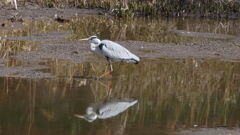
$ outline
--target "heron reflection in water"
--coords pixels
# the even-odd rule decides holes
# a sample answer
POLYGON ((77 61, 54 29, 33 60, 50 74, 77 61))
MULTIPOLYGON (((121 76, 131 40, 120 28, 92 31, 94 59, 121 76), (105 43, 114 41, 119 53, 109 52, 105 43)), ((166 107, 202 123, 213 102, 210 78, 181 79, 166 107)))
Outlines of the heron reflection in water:
POLYGON ((130 107, 134 105, 138 102, 138 100, 133 98, 125 98, 121 99, 111 99, 107 101, 102 102, 91 105, 86 109, 86 114, 83 115, 75 114, 75 117, 79 118, 84 119, 89 122, 92 122, 98 118, 101 119, 105 119, 113 117, 128 109, 130 107))

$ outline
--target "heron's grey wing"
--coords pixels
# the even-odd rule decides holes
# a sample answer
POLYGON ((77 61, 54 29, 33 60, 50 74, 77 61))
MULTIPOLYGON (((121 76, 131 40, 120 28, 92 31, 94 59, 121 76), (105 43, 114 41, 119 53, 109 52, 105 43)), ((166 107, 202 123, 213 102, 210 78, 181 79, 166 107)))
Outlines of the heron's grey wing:
POLYGON ((109 118, 117 115, 122 112, 126 110, 130 107, 137 103, 137 100, 133 99, 135 100, 124 100, 126 99, 120 100, 120 99, 118 100, 111 100, 106 102, 99 107, 98 110, 97 115, 98 113, 98 118, 103 119, 109 118))
POLYGON ((102 43, 102 47, 100 48, 102 51, 104 56, 105 56, 111 59, 116 60, 125 60, 132 59, 138 61, 139 61, 139 57, 138 57, 122 46, 117 43, 114 42, 109 40, 103 40, 101 41, 102 43))

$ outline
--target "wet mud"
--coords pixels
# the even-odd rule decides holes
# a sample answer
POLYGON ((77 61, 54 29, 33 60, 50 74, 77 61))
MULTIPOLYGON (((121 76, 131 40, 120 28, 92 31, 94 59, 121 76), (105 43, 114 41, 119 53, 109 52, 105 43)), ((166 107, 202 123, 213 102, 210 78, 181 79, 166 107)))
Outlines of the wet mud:
POLYGON ((54 42, 44 43, 37 46, 37 50, 35 51, 21 52, 14 56, 12 56, 18 60, 28 62, 43 62, 47 60, 48 59, 53 59, 51 58, 65 60, 69 61, 73 63, 81 63, 89 61, 89 59, 91 55, 91 53, 88 48, 88 44, 82 44, 77 41, 57 41, 59 42, 54 42))
MULTIPOLYGON (((161 58, 187 58, 191 57, 196 58, 211 58, 223 60, 228 61, 240 61, 240 47, 231 42, 221 41, 208 41, 202 42, 180 43, 154 43, 139 41, 115 41, 124 46, 142 58, 150 58, 154 59, 161 58)), ((18 53, 14 58, 22 61, 29 62, 40 62, 44 59, 50 58, 61 59, 70 61, 74 63, 81 63, 89 61, 93 57, 98 57, 91 54, 90 49, 88 43, 83 43, 76 40, 74 41, 64 41, 60 42, 44 43, 37 46, 37 51, 22 52, 18 53)))
POLYGON ((122 42, 120 43, 125 44, 136 50, 140 56, 140 57, 149 58, 191 58, 189 57, 198 58, 211 58, 223 60, 228 61, 238 61, 240 60, 240 56, 239 51, 240 51, 240 47, 235 44, 236 43, 225 41, 199 41, 195 42, 177 43, 152 43, 137 41, 125 41, 127 42, 122 42))
POLYGON ((46 69, 49 67, 45 66, 36 65, 32 65, 30 66, 24 66, 8 67, 1 67, 0 65, 0 76, 10 77, 19 78, 29 78, 33 79, 50 78, 54 78, 54 76, 53 76, 49 73, 45 73, 41 71, 37 71, 40 70, 46 69))
POLYGON ((232 39, 236 38, 235 36, 224 34, 209 33, 203 32, 193 32, 181 30, 175 30, 174 32, 178 35, 180 36, 189 37, 205 38, 220 39, 232 39))
POLYGON ((184 130, 177 133, 175 134, 178 135, 239 135, 240 133, 240 129, 238 128, 231 129, 223 128, 195 128, 197 129, 184 130))
MULTIPOLYGON (((150 58, 154 59, 159 58, 186 58, 190 57, 199 58, 211 58, 223 60, 228 61, 240 61, 240 49, 238 40, 235 36, 220 34, 210 34, 202 33, 198 32, 198 35, 202 35, 209 38, 218 37, 222 39, 231 38, 231 40, 214 40, 185 42, 175 43, 167 43, 136 41, 115 41, 131 50, 131 52, 135 53, 143 58, 150 58)), ((45 59, 49 59, 53 58, 66 60, 75 63, 81 63, 89 61, 93 55, 91 55, 89 43, 85 42, 80 42, 77 40, 62 40, 69 37, 71 33, 64 31, 56 31, 54 32, 33 34, 29 36, 19 37, 7 37, 8 40, 13 40, 29 42, 39 42, 48 41, 38 45, 34 51, 21 52, 14 56, 13 57, 24 62, 41 62, 45 59)), ((197 31, 191 35, 192 32, 187 33, 192 36, 196 36, 197 31)))
POLYGON ((100 10, 95 9, 97 10, 91 9, 92 10, 87 9, 71 8, 62 9, 52 8, 44 8, 39 6, 39 5, 32 3, 27 2, 23 5, 19 5, 18 10, 13 9, 13 7, 9 6, 5 6, 0 8, 0 21, 9 20, 15 22, 27 20, 43 20, 54 19, 52 18, 56 15, 66 18, 73 17, 85 16, 92 15, 96 15, 101 12, 104 12, 100 10))
POLYGON ((8 40, 12 40, 29 42, 40 42, 49 41, 60 40, 65 38, 69 36, 70 34, 70 32, 56 31, 58 32, 42 33, 36 33, 29 36, 25 36, 21 37, 22 36, 14 37, 9 37, 5 38, 8 40))

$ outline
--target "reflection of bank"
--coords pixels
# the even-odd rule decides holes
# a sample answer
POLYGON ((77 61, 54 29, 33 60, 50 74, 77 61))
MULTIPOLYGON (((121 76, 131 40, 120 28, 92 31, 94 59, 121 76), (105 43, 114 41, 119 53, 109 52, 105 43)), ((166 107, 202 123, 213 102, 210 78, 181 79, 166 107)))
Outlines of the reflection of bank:
POLYGON ((87 120, 88 122, 92 122, 98 118, 101 119, 105 119, 113 117, 128 109, 130 107, 134 105, 138 102, 138 100, 133 98, 124 98, 120 99, 112 99, 105 101, 94 104, 91 105, 87 107, 86 112, 86 114, 82 115, 75 114, 76 117, 87 120))

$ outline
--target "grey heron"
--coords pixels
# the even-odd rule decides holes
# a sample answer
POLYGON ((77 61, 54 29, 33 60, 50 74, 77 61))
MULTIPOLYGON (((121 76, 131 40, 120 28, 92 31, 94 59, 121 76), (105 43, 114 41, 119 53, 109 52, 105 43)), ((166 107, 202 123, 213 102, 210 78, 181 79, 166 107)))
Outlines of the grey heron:
POLYGON ((101 119, 105 119, 113 117, 128 109, 130 107, 134 105, 138 102, 138 100, 133 98, 124 98, 120 99, 111 99, 107 101, 97 103, 89 106, 86 110, 86 114, 84 115, 75 114, 75 117, 79 118, 84 119, 89 122, 92 122, 98 118, 101 119))
POLYGON ((109 73, 113 72, 112 63, 113 62, 117 61, 121 61, 131 63, 137 64, 140 62, 140 58, 134 54, 132 53, 124 47, 117 43, 109 40, 101 40, 96 36, 90 36, 92 37, 81 39, 79 40, 82 41, 89 41, 90 43, 90 47, 91 51, 97 54, 98 55, 106 58, 109 64, 110 68, 110 72, 108 72, 102 75, 100 78, 109 73))

